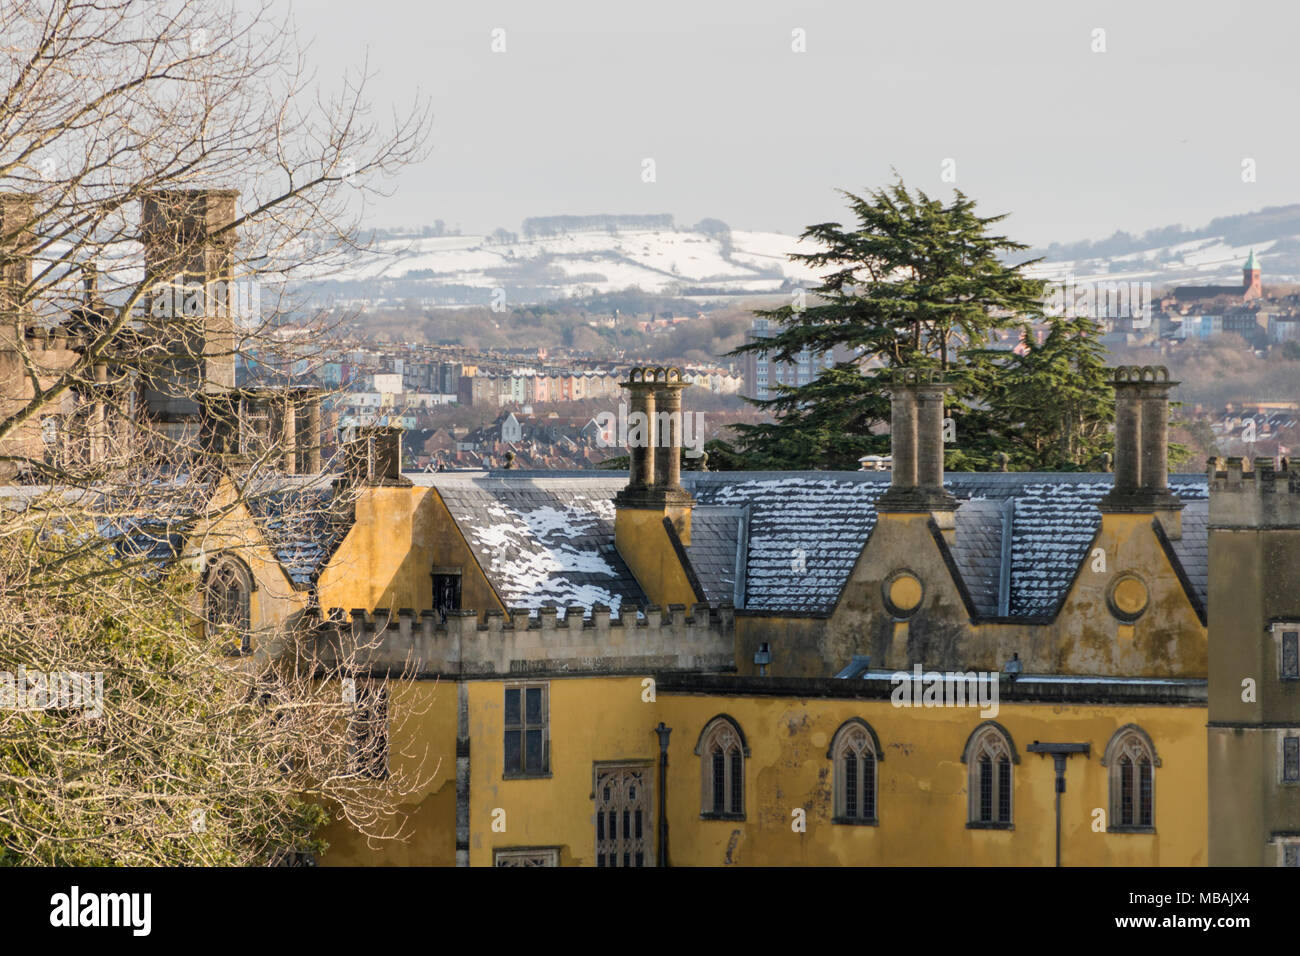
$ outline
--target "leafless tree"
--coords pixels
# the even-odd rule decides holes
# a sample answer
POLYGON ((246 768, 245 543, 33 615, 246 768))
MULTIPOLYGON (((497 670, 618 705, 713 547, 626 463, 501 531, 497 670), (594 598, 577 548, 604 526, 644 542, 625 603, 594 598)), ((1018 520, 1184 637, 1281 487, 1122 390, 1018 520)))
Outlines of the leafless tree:
POLYGON ((356 236, 368 200, 397 169, 423 156, 430 117, 418 99, 407 114, 375 120, 365 97, 366 69, 323 86, 310 69, 290 19, 231 0, 23 0, 0 6, 0 474, 0 647, 0 860, 7 862, 272 862, 311 845, 321 806, 376 840, 404 834, 398 805, 436 770, 436 756, 387 753, 387 695, 401 696, 403 681, 355 684, 346 660, 324 672, 315 656, 311 571, 345 529, 355 484, 326 475, 332 445, 311 371, 321 360, 331 314, 294 293, 301 279, 326 273, 360 251, 356 236), (229 568, 254 577, 272 567, 284 585, 253 611, 229 568), (51 686, 50 675, 103 674, 102 715, 87 716, 85 682, 51 686))

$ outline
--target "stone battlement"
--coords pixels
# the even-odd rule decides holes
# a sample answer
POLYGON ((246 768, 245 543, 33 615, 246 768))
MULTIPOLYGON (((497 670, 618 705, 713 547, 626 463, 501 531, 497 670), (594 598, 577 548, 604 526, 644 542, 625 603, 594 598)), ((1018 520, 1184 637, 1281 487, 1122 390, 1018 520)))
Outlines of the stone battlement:
POLYGON ((87 335, 69 332, 59 326, 47 327, 33 323, 24 323, 19 326, 12 326, 0 331, 0 348, 15 348, 20 337, 29 351, 80 351, 88 348, 92 340, 87 335))
POLYGON ((1287 459, 1283 458, 1279 468, 1273 458, 1256 458, 1251 468, 1247 470, 1247 461, 1239 456, 1224 459, 1210 458, 1206 464, 1210 502, 1210 526, 1224 528, 1300 528, 1300 471, 1291 468, 1287 459))
POLYGON ((720 672, 734 670, 734 611, 729 605, 714 610, 702 603, 693 605, 688 616, 684 605, 652 606, 641 611, 626 607, 615 617, 607 607, 597 605, 585 620, 583 607, 570 607, 561 621, 555 608, 542 608, 535 619, 528 610, 488 611, 481 622, 475 610, 449 611, 445 623, 438 612, 403 609, 398 612, 330 609, 316 627, 318 653, 324 666, 331 667, 353 654, 356 667, 373 673, 494 676, 581 673, 640 673, 669 670, 720 672))

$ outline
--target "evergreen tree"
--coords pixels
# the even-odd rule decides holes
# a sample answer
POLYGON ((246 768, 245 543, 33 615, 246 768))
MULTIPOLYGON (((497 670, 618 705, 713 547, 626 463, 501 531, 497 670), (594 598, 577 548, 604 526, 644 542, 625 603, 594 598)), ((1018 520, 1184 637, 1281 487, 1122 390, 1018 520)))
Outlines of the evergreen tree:
POLYGON ((1100 468, 1103 456, 1114 444, 1107 425, 1114 417, 1114 401, 1098 324, 1084 315, 1048 318, 1049 329, 1041 344, 1027 338, 1020 352, 1014 353, 988 382, 989 432, 998 436, 997 450, 1007 453, 1010 470, 1070 470, 1100 468))
POLYGON ((736 453, 748 467, 799 469, 856 468, 860 455, 888 452, 888 435, 881 434, 889 419, 888 385, 894 368, 937 368, 954 386, 948 397, 960 440, 966 429, 992 425, 979 413, 980 386, 988 384, 997 358, 985 348, 993 332, 1019 325, 1021 316, 1040 312, 1045 284, 1022 275, 1023 265, 1007 266, 1000 255, 1028 248, 989 230, 1006 216, 980 217, 960 190, 947 205, 919 191, 911 193, 902 181, 864 196, 844 192, 858 225, 848 229, 836 222, 808 226, 800 238, 818 243, 823 249, 790 257, 813 267, 831 269, 809 296, 819 301, 804 309, 801 302, 756 313, 779 324, 774 336, 744 344, 729 354, 759 353, 779 362, 795 362, 801 357, 835 354, 837 362, 805 386, 776 385, 774 398, 751 401, 775 416, 772 423, 734 426, 738 436, 736 453))

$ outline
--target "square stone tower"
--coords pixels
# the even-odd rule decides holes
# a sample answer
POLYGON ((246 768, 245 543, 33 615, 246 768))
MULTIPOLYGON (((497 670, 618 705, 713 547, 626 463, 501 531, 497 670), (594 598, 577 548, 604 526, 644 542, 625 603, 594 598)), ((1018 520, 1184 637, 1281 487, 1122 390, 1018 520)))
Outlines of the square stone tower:
POLYGON ((1245 470, 1241 458, 1229 458, 1223 471, 1217 458, 1208 465, 1210 497, 1208 623, 1209 647, 1209 718, 1208 727, 1209 865, 1216 866, 1300 865, 1300 483, 1300 475, 1283 461, 1279 470, 1272 459, 1256 459, 1252 472, 1245 470))

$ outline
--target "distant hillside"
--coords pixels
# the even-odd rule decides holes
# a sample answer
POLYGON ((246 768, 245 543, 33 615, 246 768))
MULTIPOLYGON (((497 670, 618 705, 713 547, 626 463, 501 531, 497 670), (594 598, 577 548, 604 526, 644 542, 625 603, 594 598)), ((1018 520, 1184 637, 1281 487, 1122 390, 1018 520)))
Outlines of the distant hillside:
POLYGON ((1179 225, 1150 230, 1138 237, 1122 232, 1095 242, 1056 243, 1032 250, 1028 255, 1047 259, 1036 271, 1057 279, 1068 272, 1079 279, 1124 278, 1167 285, 1239 282, 1242 266, 1252 248, 1261 260, 1264 283, 1300 281, 1300 203, 1215 219, 1202 228, 1192 229, 1179 225))
MULTIPOLYGON (((337 302, 383 306, 413 303, 422 306, 492 305, 494 290, 503 289, 505 307, 636 290, 652 295, 718 302, 815 286, 819 275, 788 259, 789 253, 808 250, 795 237, 776 233, 733 231, 717 219, 706 219, 690 228, 674 227, 670 214, 536 217, 525 221, 519 234, 501 228, 484 237, 450 234, 441 222, 423 229, 374 231, 375 251, 349 267, 316 277, 314 291, 337 302)), ((1197 230, 1175 225, 1133 236, 1122 232, 1095 242, 1054 243, 1016 258, 1045 257, 1033 271, 1044 278, 1127 279, 1165 285, 1238 282, 1242 265, 1252 248, 1262 262, 1264 283, 1300 282, 1300 203, 1216 219, 1197 230)))
POLYGON ((317 290, 338 300, 394 305, 412 300, 428 305, 491 305, 493 289, 505 289, 505 302, 512 306, 636 289, 657 295, 725 299, 733 296, 775 292, 814 283, 817 276, 786 258, 799 247, 796 237, 773 233, 733 231, 717 220, 705 220, 692 228, 671 228, 671 217, 647 216, 553 217, 526 220, 524 237, 501 229, 488 236, 431 235, 431 229, 401 233, 375 231, 375 251, 350 267, 316 278, 317 290), (646 228, 645 222, 664 223, 662 227, 646 228))

